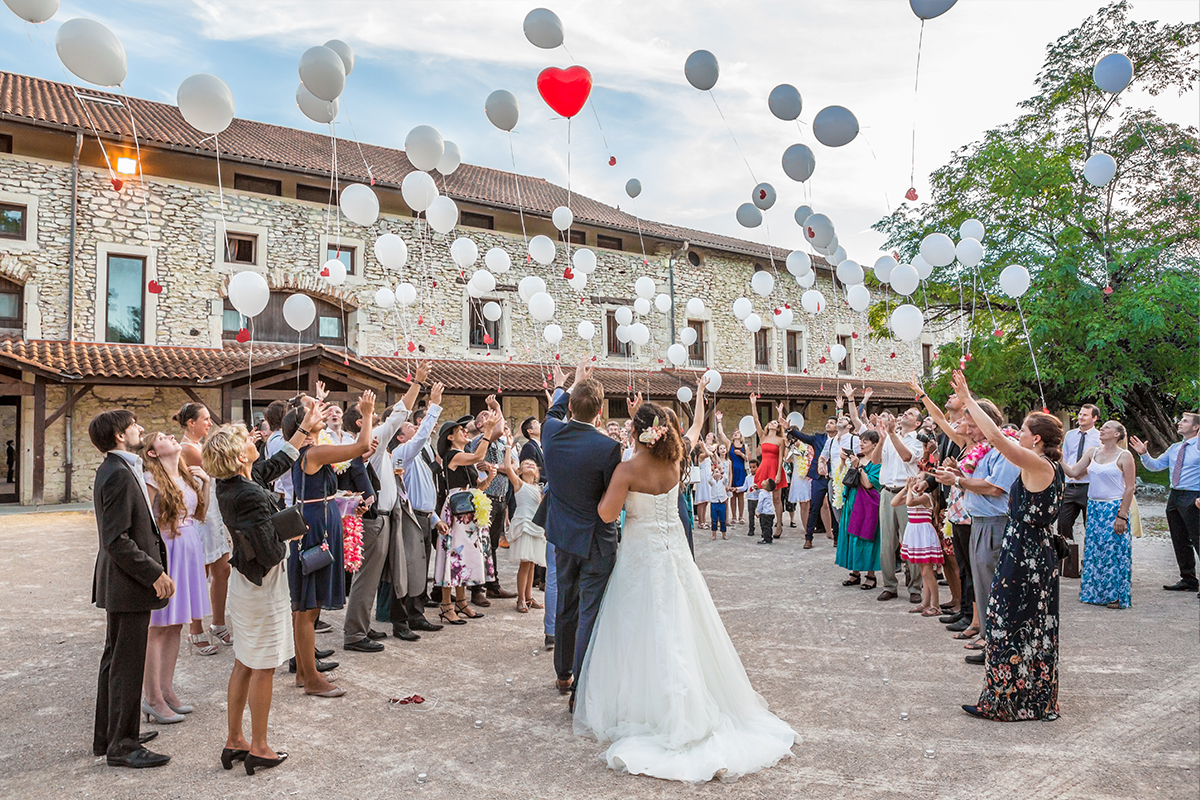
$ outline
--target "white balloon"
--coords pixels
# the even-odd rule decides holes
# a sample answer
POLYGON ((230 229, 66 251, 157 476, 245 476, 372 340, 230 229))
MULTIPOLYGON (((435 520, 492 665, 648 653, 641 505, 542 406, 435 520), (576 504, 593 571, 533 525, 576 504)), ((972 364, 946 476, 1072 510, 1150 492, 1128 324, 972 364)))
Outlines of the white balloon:
POLYGON ((1094 186, 1100 187, 1106 185, 1115 175, 1117 164, 1110 154, 1099 152, 1092 155, 1085 164, 1083 173, 1086 180, 1094 186))
POLYGON ((787 84, 780 84, 773 89, 768 98, 768 106, 773 115, 784 121, 792 121, 798 118, 802 109, 802 98, 794 86, 787 84))
POLYGON ((572 260, 575 270, 587 274, 594 272, 597 265, 597 259, 594 251, 586 248, 581 248, 574 251, 572 256, 572 260))
POLYGON ((511 131, 519 121, 519 103, 514 94, 509 91, 500 89, 491 92, 485 102, 485 113, 490 122, 500 130, 511 131))
POLYGON ((714 394, 718 392, 722 383, 722 377, 721 373, 714 369, 709 369, 703 374, 708 377, 707 391, 714 393, 714 394))
POLYGON ((897 261, 891 256, 885 255, 878 258, 874 265, 873 270, 876 277, 881 283, 887 283, 893 270, 897 265, 897 261))
POLYGON ((374 296, 375 304, 381 308, 388 309, 394 306, 396 301, 395 293, 389 287, 385 286, 378 289, 374 296))
POLYGON ((737 210, 735 215, 738 223, 747 228, 757 227, 762 223, 763 219, 761 210, 752 203, 743 203, 737 210))
POLYGON ((479 252, 477 246, 474 241, 466 237, 459 237, 451 244, 450 251, 452 259, 461 269, 465 269, 474 265, 478 259, 479 252))
POLYGON ((556 253, 556 247, 554 242, 548 237, 544 235, 538 235, 530 239, 528 246, 528 252, 532 259, 538 263, 544 265, 548 265, 554 260, 556 253))
POLYGON ((359 183, 348 184, 342 191, 339 203, 341 211, 350 221, 362 226, 369 226, 374 224, 378 219, 380 207, 378 198, 369 186, 359 183))
POLYGON ((409 161, 416 169, 427 172, 436 168, 445 153, 445 144, 441 133, 431 126, 425 125, 420 125, 413 128, 406 136, 404 147, 405 152, 409 161))
POLYGON ((701 317, 705 312, 705 305, 702 299, 694 297, 687 301, 686 308, 687 315, 690 317, 701 317))
POLYGON ((355 64, 355 57, 352 48, 342 40, 332 39, 324 43, 324 46, 336 52, 343 63, 344 71, 347 77, 351 74, 355 64))
POLYGON ((753 416, 745 415, 739 420, 738 429, 744 438, 749 438, 755 436, 757 432, 756 422, 753 416))
POLYGON ((916 270, 919 280, 925 280, 929 278, 934 268, 919 254, 912 260, 911 266, 916 270))
POLYGON ((811 257, 802 251, 793 251, 787 256, 786 263, 786 267, 789 273, 795 276, 802 275, 812 270, 811 257))
POLYGON ((635 178, 632 178, 627 181, 625 188, 627 195, 631 198, 635 198, 639 196, 642 190, 642 185, 639 179, 635 178))
POLYGON ((482 309, 482 313, 485 319, 489 321, 497 321, 501 319, 503 312, 501 305, 493 300, 485 303, 482 309))
POLYGON ((235 274, 230 278, 227 289, 227 296, 231 303, 238 312, 247 317, 255 317, 264 310, 269 299, 269 287, 265 279, 261 274, 251 271, 244 271, 235 274))
POLYGON ((650 313, 651 307, 650 301, 643 297, 639 297, 634 300, 634 309, 637 314, 644 316, 650 313))
POLYGON ((564 31, 562 23, 558 16, 551 10, 544 8, 535 8, 526 15, 523 24, 524 33, 529 42, 542 49, 553 49, 563 44, 564 38, 564 31))
POLYGON ((417 299, 417 293, 416 288, 411 284, 406 282, 398 285, 395 292, 397 302, 403 307, 408 307, 414 304, 417 299))
POLYGON ((632 342, 640 346, 648 344, 651 334, 649 328, 643 323, 637 322, 629 326, 632 342))
POLYGON ((654 280, 647 276, 641 276, 635 282, 635 294, 640 298, 644 298, 648 300, 654 297, 656 292, 656 288, 654 280))
POLYGON ((760 183, 755 188, 752 195, 752 202, 759 210, 769 210, 774 204, 777 197, 774 188, 768 183, 760 183))
POLYGON ((316 319, 316 308, 314 302, 308 295, 299 293, 288 296, 283 305, 283 314, 285 321, 293 330, 300 332, 309 328, 316 319))
POLYGON ((344 90, 346 78, 345 65, 337 52, 327 46, 314 46, 305 51, 300 58, 298 72, 301 81, 311 94, 324 101, 335 101, 344 90))
POLYGON ((619 325, 627 326, 631 324, 633 320, 633 314, 631 309, 627 306, 621 306, 615 310, 615 319, 619 325))
POLYGON ((528 303, 533 296, 539 293, 545 293, 547 290, 547 286, 544 280, 540 276, 532 275, 521 279, 518 284, 518 293, 520 297, 524 302, 528 303))
POLYGON ((795 280, 798 286, 808 289, 814 286, 816 277, 815 271, 808 271, 810 272, 795 276, 795 280))
POLYGON ((442 234, 447 234, 457 225, 459 218, 459 211, 455 202, 449 196, 439 195, 432 202, 426 210, 426 219, 430 226, 435 231, 442 234))
POLYGON ((296 99, 297 105, 305 116, 317 123, 326 124, 331 122, 338 116, 340 105, 340 100, 327 101, 322 100, 314 95, 301 83, 297 86, 296 99))
POLYGON ((546 292, 542 291, 535 294, 529 299, 529 312, 534 320, 540 322, 547 322, 554 317, 556 305, 553 297, 546 292))
POLYGON ((826 215, 814 213, 807 218, 804 224, 806 231, 806 236, 815 247, 824 247, 834 240, 834 227, 831 221, 826 215))
POLYGON ((813 120, 812 126, 813 134, 821 144, 831 147, 840 147, 852 141, 859 134, 859 124, 852 112, 842 106, 829 106, 819 112, 813 120))
POLYGON ((401 190, 402 197, 405 203, 410 209, 419 213, 427 211, 435 199, 439 196, 439 192, 433 179, 428 173, 420 171, 412 171, 406 175, 402 181, 401 190))
POLYGON ((480 289, 476 283, 468 281, 466 285, 468 296, 473 299, 479 299, 483 296, 484 292, 480 289))
POLYGON ((693 399, 693 392, 688 386, 680 386, 676 394, 678 400, 682 403, 690 403, 693 399))
POLYGON ((942 233, 930 233, 922 240, 920 248, 920 255, 927 263, 936 268, 948 266, 955 260, 955 246, 950 237, 942 233))
POLYGON ((794 314, 791 308, 786 307, 778 309, 778 313, 772 315, 775 326, 780 329, 785 329, 789 327, 794 320, 794 314))
POLYGON ((496 280, 493 274, 484 269, 474 271, 471 278, 470 282, 474 284, 478 290, 485 294, 494 291, 496 287, 496 280))
POLYGON ((813 215, 813 209, 807 205, 800 205, 794 213, 794 218, 797 224, 803 227, 809 216, 813 215))
POLYGON ((1009 297, 1018 298, 1025 294, 1030 287, 1031 279, 1028 270, 1023 266, 1014 264, 1007 267, 1000 274, 999 281, 1002 289, 1009 297))
POLYGON ((978 220, 973 218, 965 221, 960 225, 959 232, 960 238, 964 239, 969 238, 975 239, 981 243, 985 233, 984 225, 978 220))
POLYGON ((1098 60, 1093 70, 1093 79, 1097 86, 1105 92, 1118 93, 1128 86, 1133 76, 1133 65, 1128 57, 1120 53, 1111 53, 1098 60))
POLYGON ((5 4, 20 18, 31 23, 38 24, 48 21, 57 11, 60 4, 59 0, 4 0, 5 4))
POLYGON ((753 333, 758 332, 763 326, 762 318, 756 313, 751 313, 743 320, 743 324, 747 331, 753 333))
POLYGON ((383 266, 390 270, 399 270, 404 266, 407 260, 407 246, 401 237, 394 233, 389 232, 378 237, 373 248, 376 257, 383 266))
POLYGON ((807 145, 799 143, 792 145, 785 150, 782 157, 782 169, 788 177, 798 182, 807 181, 815 171, 815 155, 807 145))
POLYGON ((559 325, 551 323, 544 328, 543 333, 543 337, 546 342, 551 345, 557 345, 561 340, 563 336, 563 330, 559 325))
POLYGON ((891 315, 891 327, 896 336, 903 341, 910 342, 915 341, 920 338, 924 323, 924 314, 917 306, 910 304, 903 304, 895 308, 891 315))
POLYGON ((955 252, 957 260, 963 265, 969 268, 973 268, 981 262, 984 255, 984 249, 980 242, 973 238, 964 238, 956 244, 955 252))
POLYGON ((62 24, 56 33, 55 46, 58 56, 65 67, 82 80, 101 86, 120 86, 127 76, 127 58, 125 50, 118 37, 102 24, 88 18, 74 18, 62 24))
POLYGON ((830 351, 830 359, 835 364, 841 364, 847 355, 847 351, 845 347, 839 343, 831 346, 830 351))
POLYGON ((199 73, 186 78, 179 86, 177 92, 177 104, 184 119, 194 128, 204 133, 215 134, 222 132, 228 127, 234 116, 235 110, 233 94, 226 83, 212 74, 199 73))
POLYGON ((338 286, 344 284, 346 279, 347 273, 345 265, 341 260, 335 259, 330 259, 324 263, 322 270, 322 275, 327 283, 332 286, 338 286))
POLYGON ((891 272, 889 282, 896 292, 904 296, 909 296, 918 288, 920 279, 917 269, 912 264, 898 264, 891 272))
POLYGON ((614 334, 620 343, 624 344, 631 342, 632 336, 630 326, 626 325, 618 325, 614 334))
POLYGON ((686 347, 679 343, 674 343, 667 348, 666 356, 672 365, 677 366, 682 366, 687 360, 688 356, 686 347))
POLYGON ((451 175, 461 165, 462 159, 462 155, 461 150, 457 144, 448 140, 444 140, 444 152, 436 167, 437 171, 445 176, 451 175))
POLYGON ((753 310, 752 302, 748 298, 740 297, 734 300, 732 306, 733 313, 739 321, 745 320, 753 310))
POLYGON ((847 299, 848 303, 853 310, 859 312, 863 312, 869 307, 870 301, 870 292, 863 283, 850 286, 847 292, 847 299))
POLYGON ((575 272, 569 280, 568 278, 568 283, 574 291, 581 293, 587 285, 588 281, 588 273, 580 272, 575 272))
POLYGON ((692 86, 702 91, 708 91, 715 85, 719 76, 719 65, 714 55, 706 50, 697 50, 690 54, 685 63, 685 77, 692 86))
POLYGON ((552 213, 552 223, 557 230, 564 231, 571 227, 574 219, 573 212, 568 207, 562 206, 558 206, 552 213))
POLYGON ((837 280, 848 286, 852 286, 863 283, 864 277, 864 271, 858 263, 852 260, 847 259, 839 262, 836 271, 837 280))
POLYGON ((582 320, 577 327, 577 335, 583 340, 588 341, 592 340, 595 334, 595 326, 590 320, 582 320))
POLYGON ((696 330, 690 327, 688 327, 681 330, 679 334, 679 338, 682 344, 689 347, 696 343, 698 336, 696 330))
POLYGON ((668 312, 672 306, 672 299, 670 295, 663 293, 659 293, 654 300, 654 305, 657 310, 662 313, 668 312))
POLYGON ((819 291, 814 289, 809 289, 802 294, 801 301, 801 305, 804 310, 811 314, 817 314, 822 312, 826 306, 826 301, 823 294, 819 291))
POLYGON ((798 431, 803 430, 805 422, 803 415, 799 411, 794 411, 787 415, 787 419, 789 426, 794 428, 798 431))
POLYGON ((485 266, 494 273, 504 273, 508 272, 511 266, 511 260, 509 254, 503 249, 498 247, 489 249, 484 256, 485 266))
POLYGON ((751 281, 751 288, 757 294, 764 297, 769 295, 774 287, 775 281, 772 274, 764 270, 753 273, 751 281))
POLYGON ((844 248, 839 245, 833 252, 828 254, 830 264, 839 264, 842 262, 847 260, 847 254, 844 248))
POLYGON ((956 4, 957 0, 909 0, 910 7, 916 16, 923 20, 927 20, 935 18, 943 14, 956 4))

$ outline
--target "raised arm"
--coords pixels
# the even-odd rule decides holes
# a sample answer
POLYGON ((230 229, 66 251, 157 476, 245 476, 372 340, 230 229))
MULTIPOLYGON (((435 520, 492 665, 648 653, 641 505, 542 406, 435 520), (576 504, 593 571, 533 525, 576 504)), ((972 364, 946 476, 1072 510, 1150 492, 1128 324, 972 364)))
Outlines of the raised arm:
POLYGON ((723 413, 718 410, 714 412, 716 427, 716 431, 719 443, 727 447, 727 449, 732 450, 732 445, 731 441, 726 435, 723 429, 723 413))
POLYGON ((514 487, 520 487, 523 483, 515 466, 512 461, 511 447, 506 446, 504 449, 504 454, 503 471, 512 483, 514 487))
POLYGON ((757 410, 757 404, 758 396, 752 392, 749 396, 751 411, 751 417, 753 418, 758 438, 761 444, 765 436, 765 432, 758 415, 757 410))
POLYGON ((1086 474, 1087 468, 1091 462, 1096 448, 1092 447, 1087 449, 1076 463, 1072 465, 1065 464, 1065 460, 1060 459, 1060 465, 1066 475, 1072 478, 1079 478, 1086 474))
POLYGON ((973 422, 988 440, 1009 462, 1022 470, 1023 478, 1026 472, 1040 488, 1026 484, 1031 491, 1041 491, 1054 480, 1054 469, 1048 460, 1031 449, 1027 449, 1005 435, 998 425, 987 415, 971 395, 964 375, 961 370, 955 370, 952 379, 952 384, 957 396, 962 398, 965 407, 970 411, 973 422))
POLYGON ((690 448, 695 446, 699 440, 705 418, 704 409, 704 393, 708 384, 707 373, 703 373, 698 380, 694 401, 694 407, 692 424, 684 434, 685 441, 690 448))
POLYGON ((848 401, 849 414, 852 426, 852 430, 861 434, 864 426, 858 412, 856 404, 854 400, 854 388, 849 382, 843 385, 843 393, 848 401))
POLYGON ((361 414, 360 429, 356 440, 349 444, 334 445, 330 444, 320 444, 310 447, 304 459, 304 469, 307 474, 315 474, 321 466, 351 460, 365 454, 370 450, 373 437, 373 419, 375 396, 372 390, 365 390, 360 397, 359 408, 361 414))
POLYGON ((458 452, 452 458, 446 468, 451 469, 478 464, 483 461, 491 444, 497 440, 503 418, 494 412, 489 411, 484 414, 486 428, 483 438, 473 452, 458 452))
POLYGON ((964 435, 956 431, 942 411, 922 389, 916 375, 914 373, 908 383, 928 414, 951 441, 965 449, 969 446, 970 440, 964 435))
POLYGON ((420 394, 422 385, 427 382, 431 367, 429 360, 424 362, 419 362, 416 368, 414 378, 405 394, 402 398, 404 405, 410 412, 415 409, 417 400, 420 394))

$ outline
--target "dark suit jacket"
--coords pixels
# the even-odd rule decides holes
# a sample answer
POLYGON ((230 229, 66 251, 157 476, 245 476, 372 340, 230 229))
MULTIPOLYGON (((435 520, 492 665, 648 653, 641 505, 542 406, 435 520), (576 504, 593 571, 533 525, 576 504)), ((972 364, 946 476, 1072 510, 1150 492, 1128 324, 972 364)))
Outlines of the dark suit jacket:
POLYGON ((97 606, 113 613, 146 611, 164 608, 169 600, 158 598, 152 585, 166 569, 167 559, 165 546, 132 467, 119 456, 109 453, 96 471, 93 494, 99 539, 99 551, 95 567, 92 600, 97 606))
POLYGON ((271 487, 272 482, 290 471, 295 460, 286 450, 280 450, 269 458, 256 460, 252 467, 253 481, 237 475, 217 480, 215 491, 222 519, 230 532, 233 544, 230 562, 232 567, 253 583, 260 586, 266 573, 287 556, 287 543, 278 540, 271 517, 282 509, 278 496, 271 487))
POLYGON ((543 526, 549 541, 557 548, 582 558, 589 557, 594 537, 598 537, 603 552, 612 553, 616 551, 618 527, 616 521, 607 524, 600 520, 597 510, 615 469, 622 459, 620 445, 590 425, 566 419, 569 394, 560 389, 543 425, 542 440, 546 469, 549 479, 543 503, 535 517, 535 523, 543 526))
POLYGON ((822 479, 819 473, 818 464, 819 458, 829 438, 825 433, 821 432, 810 434, 805 434, 789 429, 788 436, 793 439, 800 441, 812 447, 814 451, 814 456, 811 461, 808 471, 807 477, 813 479, 822 479))
POLYGON ((545 462, 541 444, 537 441, 529 440, 523 446, 520 452, 519 461, 532 460, 537 464, 539 471, 539 479, 545 481, 545 462))

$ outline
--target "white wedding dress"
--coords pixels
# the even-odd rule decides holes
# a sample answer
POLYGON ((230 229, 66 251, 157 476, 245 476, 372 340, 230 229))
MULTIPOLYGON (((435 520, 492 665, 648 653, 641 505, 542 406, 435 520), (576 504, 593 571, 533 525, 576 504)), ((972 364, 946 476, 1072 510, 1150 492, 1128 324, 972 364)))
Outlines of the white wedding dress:
POLYGON ((625 522, 616 560, 579 677, 573 730, 609 745, 604 757, 611 769, 672 780, 698 782, 747 774, 775 765, 801 740, 792 728, 769 711, 766 702, 754 689, 718 614, 706 584, 689 551, 678 510, 678 487, 659 495, 630 492, 625 505, 625 522))

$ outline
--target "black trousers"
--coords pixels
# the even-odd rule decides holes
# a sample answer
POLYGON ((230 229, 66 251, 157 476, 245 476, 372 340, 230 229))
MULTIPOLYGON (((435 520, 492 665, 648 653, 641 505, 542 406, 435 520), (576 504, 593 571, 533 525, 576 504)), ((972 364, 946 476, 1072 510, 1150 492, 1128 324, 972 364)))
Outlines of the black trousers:
POLYGON ((93 754, 117 758, 142 748, 139 742, 142 689, 148 630, 151 612, 147 610, 134 612, 108 612, 106 639, 99 667, 93 746, 93 754))
POLYGON ((759 514, 759 523, 762 534, 762 540, 768 543, 773 542, 773 535, 775 527, 775 515, 771 514, 759 514))
POLYGON ((1166 516, 1171 539, 1183 582, 1196 589, 1198 585, 1196 566, 1196 552, 1200 550, 1200 509, 1196 508, 1195 502, 1200 492, 1171 489, 1168 495, 1166 509, 1166 516))
POLYGON ((497 557, 499 541, 506 529, 505 525, 508 509, 506 499, 488 496, 492 503, 491 509, 489 533, 490 551, 490 557, 495 578, 486 584, 487 588, 500 589, 500 580, 497 557))
POLYGON ((746 507, 748 526, 748 535, 753 535, 755 530, 756 520, 757 516, 756 509, 758 502, 756 498, 746 500, 746 507))
MULTIPOLYGON (((818 477, 812 478, 811 487, 811 501, 805 536, 807 541, 812 541, 816 527, 821 521, 821 509, 827 501, 828 491, 828 477, 818 477)), ((833 530, 829 532, 834 536, 836 541, 838 523, 836 514, 831 512, 830 517, 833 530)))
POLYGON ((582 558, 556 547, 555 558, 558 597, 556 613, 554 662, 558 678, 564 680, 577 676, 590 640, 604 592, 615 563, 616 552, 603 553, 598 537, 594 537, 588 558, 582 558))
POLYGON ((970 546, 971 524, 952 524, 952 539, 956 562, 959 573, 961 590, 960 595, 960 608, 967 617, 972 613, 974 597, 974 591, 971 567, 970 546))
POLYGON ((1082 513, 1085 524, 1086 523, 1089 483, 1068 483, 1065 487, 1063 498, 1060 505, 1058 517, 1058 533, 1069 540, 1073 540, 1073 529, 1078 516, 1082 513))

